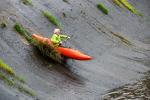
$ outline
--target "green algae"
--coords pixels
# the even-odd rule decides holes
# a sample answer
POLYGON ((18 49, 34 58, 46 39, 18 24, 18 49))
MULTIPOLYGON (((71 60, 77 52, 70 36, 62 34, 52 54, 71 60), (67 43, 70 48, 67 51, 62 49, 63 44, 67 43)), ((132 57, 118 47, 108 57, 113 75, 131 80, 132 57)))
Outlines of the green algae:
POLYGON ((65 12, 62 13, 63 17, 67 17, 65 12))
POLYGON ((122 8, 123 6, 133 13, 140 16, 143 16, 140 12, 133 7, 127 0, 113 0, 113 2, 117 5, 122 8))
POLYGON ((17 80, 18 80, 23 83, 25 83, 25 80, 22 78, 16 75, 14 71, 10 66, 5 63, 4 62, 1 58, 0 61, 0 70, 1 70, 5 72, 16 79, 17 80))
POLYGON ((1 71, 0 73, 0 79, 4 81, 8 86, 14 86, 15 82, 11 80, 7 77, 6 78, 6 74, 5 76, 1 71))
POLYGON ((104 5, 104 4, 101 3, 97 4, 97 8, 103 12, 103 13, 107 15, 109 12, 108 8, 104 5))
POLYGON ((7 27, 7 23, 6 22, 2 22, 0 25, 1 28, 3 29, 7 27))
POLYGON ((33 40, 30 33, 19 23, 16 23, 14 26, 14 28, 20 35, 24 36, 26 40, 30 43, 32 43, 33 40))
POLYGON ((114 3, 118 5, 118 6, 122 8, 123 6, 121 2, 118 1, 120 0, 113 0, 114 3))
POLYGON ((69 1, 67 0, 63 0, 64 2, 69 3, 69 1))
POLYGON ((119 0, 120 4, 121 2, 122 4, 123 5, 129 10, 133 13, 140 16, 143 16, 140 12, 133 7, 127 0, 119 0))
POLYGON ((22 85, 16 84, 16 88, 21 92, 29 95, 33 97, 36 97, 36 95, 35 91, 34 91, 28 87, 26 87, 22 85))
POLYGON ((0 61, 0 69, 8 73, 8 74, 15 75, 15 72, 14 71, 9 65, 5 64, 3 60, 1 58, 0 61))
POLYGON ((8 76, 7 76, 4 74, 0 72, 0 80, 1 78, 4 82, 5 83, 9 86, 14 88, 19 89, 17 90, 23 93, 27 94, 33 97, 37 96, 36 95, 35 92, 31 89, 23 86, 22 84, 18 84, 17 81, 18 80, 13 79, 9 79, 8 76))
POLYGON ((57 18, 48 11, 46 10, 42 12, 45 17, 53 24, 59 27, 60 29, 61 27, 61 25, 57 18))
POLYGON ((22 92, 23 93, 27 94, 33 97, 37 96, 36 95, 35 92, 31 89, 27 87, 26 87, 22 84, 26 83, 24 79, 16 75, 14 71, 9 65, 5 64, 3 60, 1 58, 0 61, 0 71, 1 69, 0 74, 0 79, 4 81, 4 83, 11 87, 18 89, 18 91, 22 92))
POLYGON ((26 83, 26 82, 25 78, 18 76, 15 75, 14 78, 24 84, 26 83))
POLYGON ((23 4, 28 5, 32 5, 32 0, 22 0, 23 4))

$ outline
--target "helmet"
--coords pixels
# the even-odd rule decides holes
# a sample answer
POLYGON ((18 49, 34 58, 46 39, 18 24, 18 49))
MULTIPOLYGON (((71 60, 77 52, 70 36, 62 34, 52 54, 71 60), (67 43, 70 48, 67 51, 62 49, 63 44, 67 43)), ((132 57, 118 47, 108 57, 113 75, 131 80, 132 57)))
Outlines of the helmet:
POLYGON ((54 29, 54 34, 60 34, 60 29, 54 29))

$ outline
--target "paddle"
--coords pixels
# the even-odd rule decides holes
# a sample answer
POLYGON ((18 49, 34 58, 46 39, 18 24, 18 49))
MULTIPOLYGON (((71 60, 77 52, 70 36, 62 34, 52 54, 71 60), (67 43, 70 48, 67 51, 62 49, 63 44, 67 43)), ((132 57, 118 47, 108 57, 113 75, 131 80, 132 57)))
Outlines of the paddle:
POLYGON ((73 39, 73 35, 72 35, 68 37, 70 37, 71 38, 66 38, 62 43, 64 44, 61 44, 65 47, 68 47, 67 42, 69 39, 70 41, 72 37, 73 39))

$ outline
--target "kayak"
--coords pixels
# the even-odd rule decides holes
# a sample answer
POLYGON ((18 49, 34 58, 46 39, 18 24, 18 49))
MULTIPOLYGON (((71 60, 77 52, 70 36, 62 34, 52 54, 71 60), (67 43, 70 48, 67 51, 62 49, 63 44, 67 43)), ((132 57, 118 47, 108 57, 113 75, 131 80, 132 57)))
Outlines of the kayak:
MULTIPOLYGON (((70 48, 64 47, 58 46, 60 47, 56 47, 56 50, 62 55, 69 58, 77 60, 91 60, 92 58, 92 57, 87 55, 83 53, 78 50, 77 50, 70 48)), ((46 38, 40 35, 36 34, 32 34, 32 38, 39 42, 49 45, 52 45, 52 43, 50 39, 48 38, 46 38)))

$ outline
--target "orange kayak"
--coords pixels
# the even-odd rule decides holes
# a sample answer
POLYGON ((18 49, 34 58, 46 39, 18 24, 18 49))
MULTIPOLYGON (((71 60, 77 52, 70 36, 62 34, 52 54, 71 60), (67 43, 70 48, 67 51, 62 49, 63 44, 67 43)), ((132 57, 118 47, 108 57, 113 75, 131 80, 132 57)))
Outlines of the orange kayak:
MULTIPOLYGON (((58 47, 55 49, 57 49, 59 53, 66 57, 77 60, 91 60, 92 58, 92 57, 85 54, 77 50, 70 48, 62 47, 58 47)), ((46 38, 37 34, 32 34, 32 38, 42 43, 46 43, 48 45, 52 45, 52 43, 50 39, 48 38, 46 38)))

